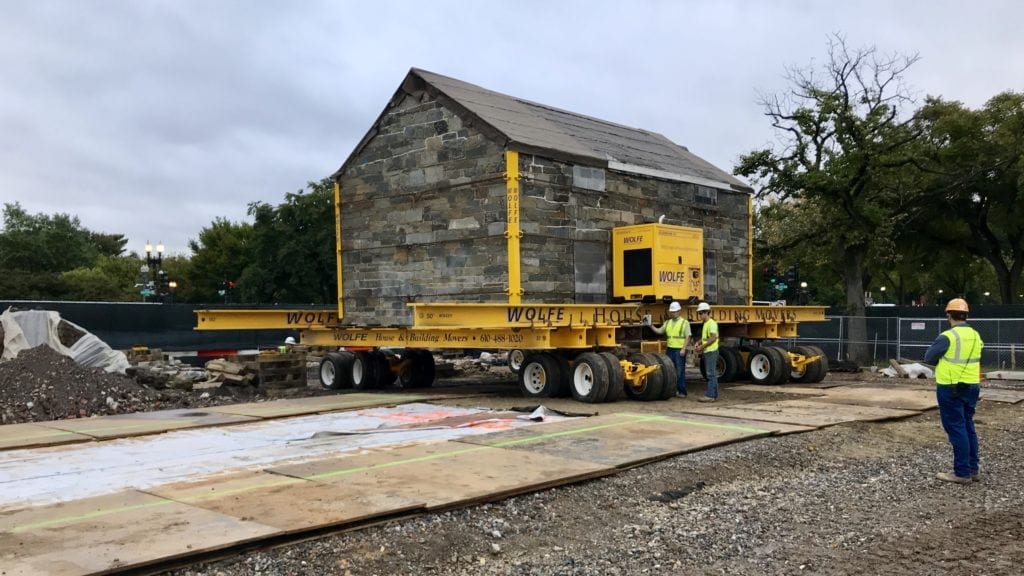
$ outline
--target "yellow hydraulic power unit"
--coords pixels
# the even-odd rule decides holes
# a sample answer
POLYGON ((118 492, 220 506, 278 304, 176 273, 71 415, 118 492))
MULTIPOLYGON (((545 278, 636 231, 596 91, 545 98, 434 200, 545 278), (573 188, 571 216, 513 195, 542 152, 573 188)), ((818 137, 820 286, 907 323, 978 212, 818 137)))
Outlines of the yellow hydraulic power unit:
POLYGON ((650 302, 676 300, 684 302, 702 300, 704 296, 703 267, 703 230, 696 228, 652 223, 614 228, 612 249, 614 286, 612 295, 615 302, 634 301, 650 302))

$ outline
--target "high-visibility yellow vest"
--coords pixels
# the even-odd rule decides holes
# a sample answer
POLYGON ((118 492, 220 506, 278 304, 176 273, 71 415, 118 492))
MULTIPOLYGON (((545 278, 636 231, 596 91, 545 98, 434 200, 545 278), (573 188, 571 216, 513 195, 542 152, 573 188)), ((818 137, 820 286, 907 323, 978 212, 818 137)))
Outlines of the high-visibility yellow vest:
POLYGON ((667 347, 670 348, 680 349, 684 347, 686 339, 690 334, 689 325, 687 321, 681 317, 676 317, 678 318, 667 320, 664 326, 664 331, 667 337, 667 347))
MULTIPOLYGON (((718 334, 718 327, 717 322, 709 318, 704 323, 702 329, 702 342, 706 342, 710 338, 711 334, 718 334)), ((704 346, 703 350, 706 352, 711 352, 719 349, 720 338, 717 338, 712 344, 704 346)))
POLYGON ((979 334, 970 326, 960 325, 945 331, 941 334, 949 340, 949 347, 938 363, 935 373, 936 383, 940 385, 948 385, 960 383, 971 384, 978 384, 980 380, 980 361, 983 344, 979 334))

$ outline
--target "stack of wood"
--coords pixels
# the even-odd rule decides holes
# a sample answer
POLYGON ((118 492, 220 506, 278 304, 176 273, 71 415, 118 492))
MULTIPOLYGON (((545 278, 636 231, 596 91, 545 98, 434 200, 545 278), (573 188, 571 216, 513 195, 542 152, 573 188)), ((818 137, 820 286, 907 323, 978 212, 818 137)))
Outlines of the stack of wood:
POLYGON ((233 355, 223 359, 217 359, 207 362, 205 366, 210 375, 227 384, 240 385, 256 385, 266 388, 306 387, 306 352, 293 350, 286 353, 271 351, 249 355, 233 355))

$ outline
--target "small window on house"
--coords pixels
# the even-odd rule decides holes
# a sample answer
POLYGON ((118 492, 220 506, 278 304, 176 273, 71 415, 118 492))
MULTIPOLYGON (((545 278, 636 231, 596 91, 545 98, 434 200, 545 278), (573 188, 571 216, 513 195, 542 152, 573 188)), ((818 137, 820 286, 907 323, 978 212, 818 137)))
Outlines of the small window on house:
POLYGON ((717 206, 718 202, 717 194, 718 190, 714 188, 706 186, 696 185, 695 202, 699 204, 711 206, 717 206))
POLYGON ((712 252, 706 252, 704 256, 704 281, 705 299, 712 302, 718 302, 717 275, 717 260, 716 255, 712 252))
POLYGON ((573 165, 573 187, 602 192, 606 191, 605 182, 605 169, 573 165))

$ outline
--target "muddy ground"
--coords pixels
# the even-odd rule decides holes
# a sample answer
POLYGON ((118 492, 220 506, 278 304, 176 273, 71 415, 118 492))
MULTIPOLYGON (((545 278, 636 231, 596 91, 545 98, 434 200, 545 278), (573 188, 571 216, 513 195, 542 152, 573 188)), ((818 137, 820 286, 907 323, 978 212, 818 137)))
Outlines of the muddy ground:
MULTIPOLYGON (((1024 406, 981 401, 977 418, 983 465, 982 481, 962 486, 939 482, 933 474, 951 469, 951 451, 934 410, 905 420, 839 425, 812 432, 754 440, 701 451, 622 472, 614 476, 463 509, 406 518, 356 530, 248 552, 164 573, 172 576, 470 574, 532 575, 681 574, 775 574, 1019 575, 1024 565, 1024 406)), ((573 410, 682 412, 693 400, 674 399, 666 402, 583 405, 567 400, 553 400, 549 406, 573 410)), ((491 398, 451 399, 450 404, 503 407, 524 404, 513 386, 494 386, 491 398)), ((774 394, 725 389, 722 398, 726 403, 788 398, 774 394)), ((871 376, 829 375, 856 384, 863 379, 885 384, 871 376)))

